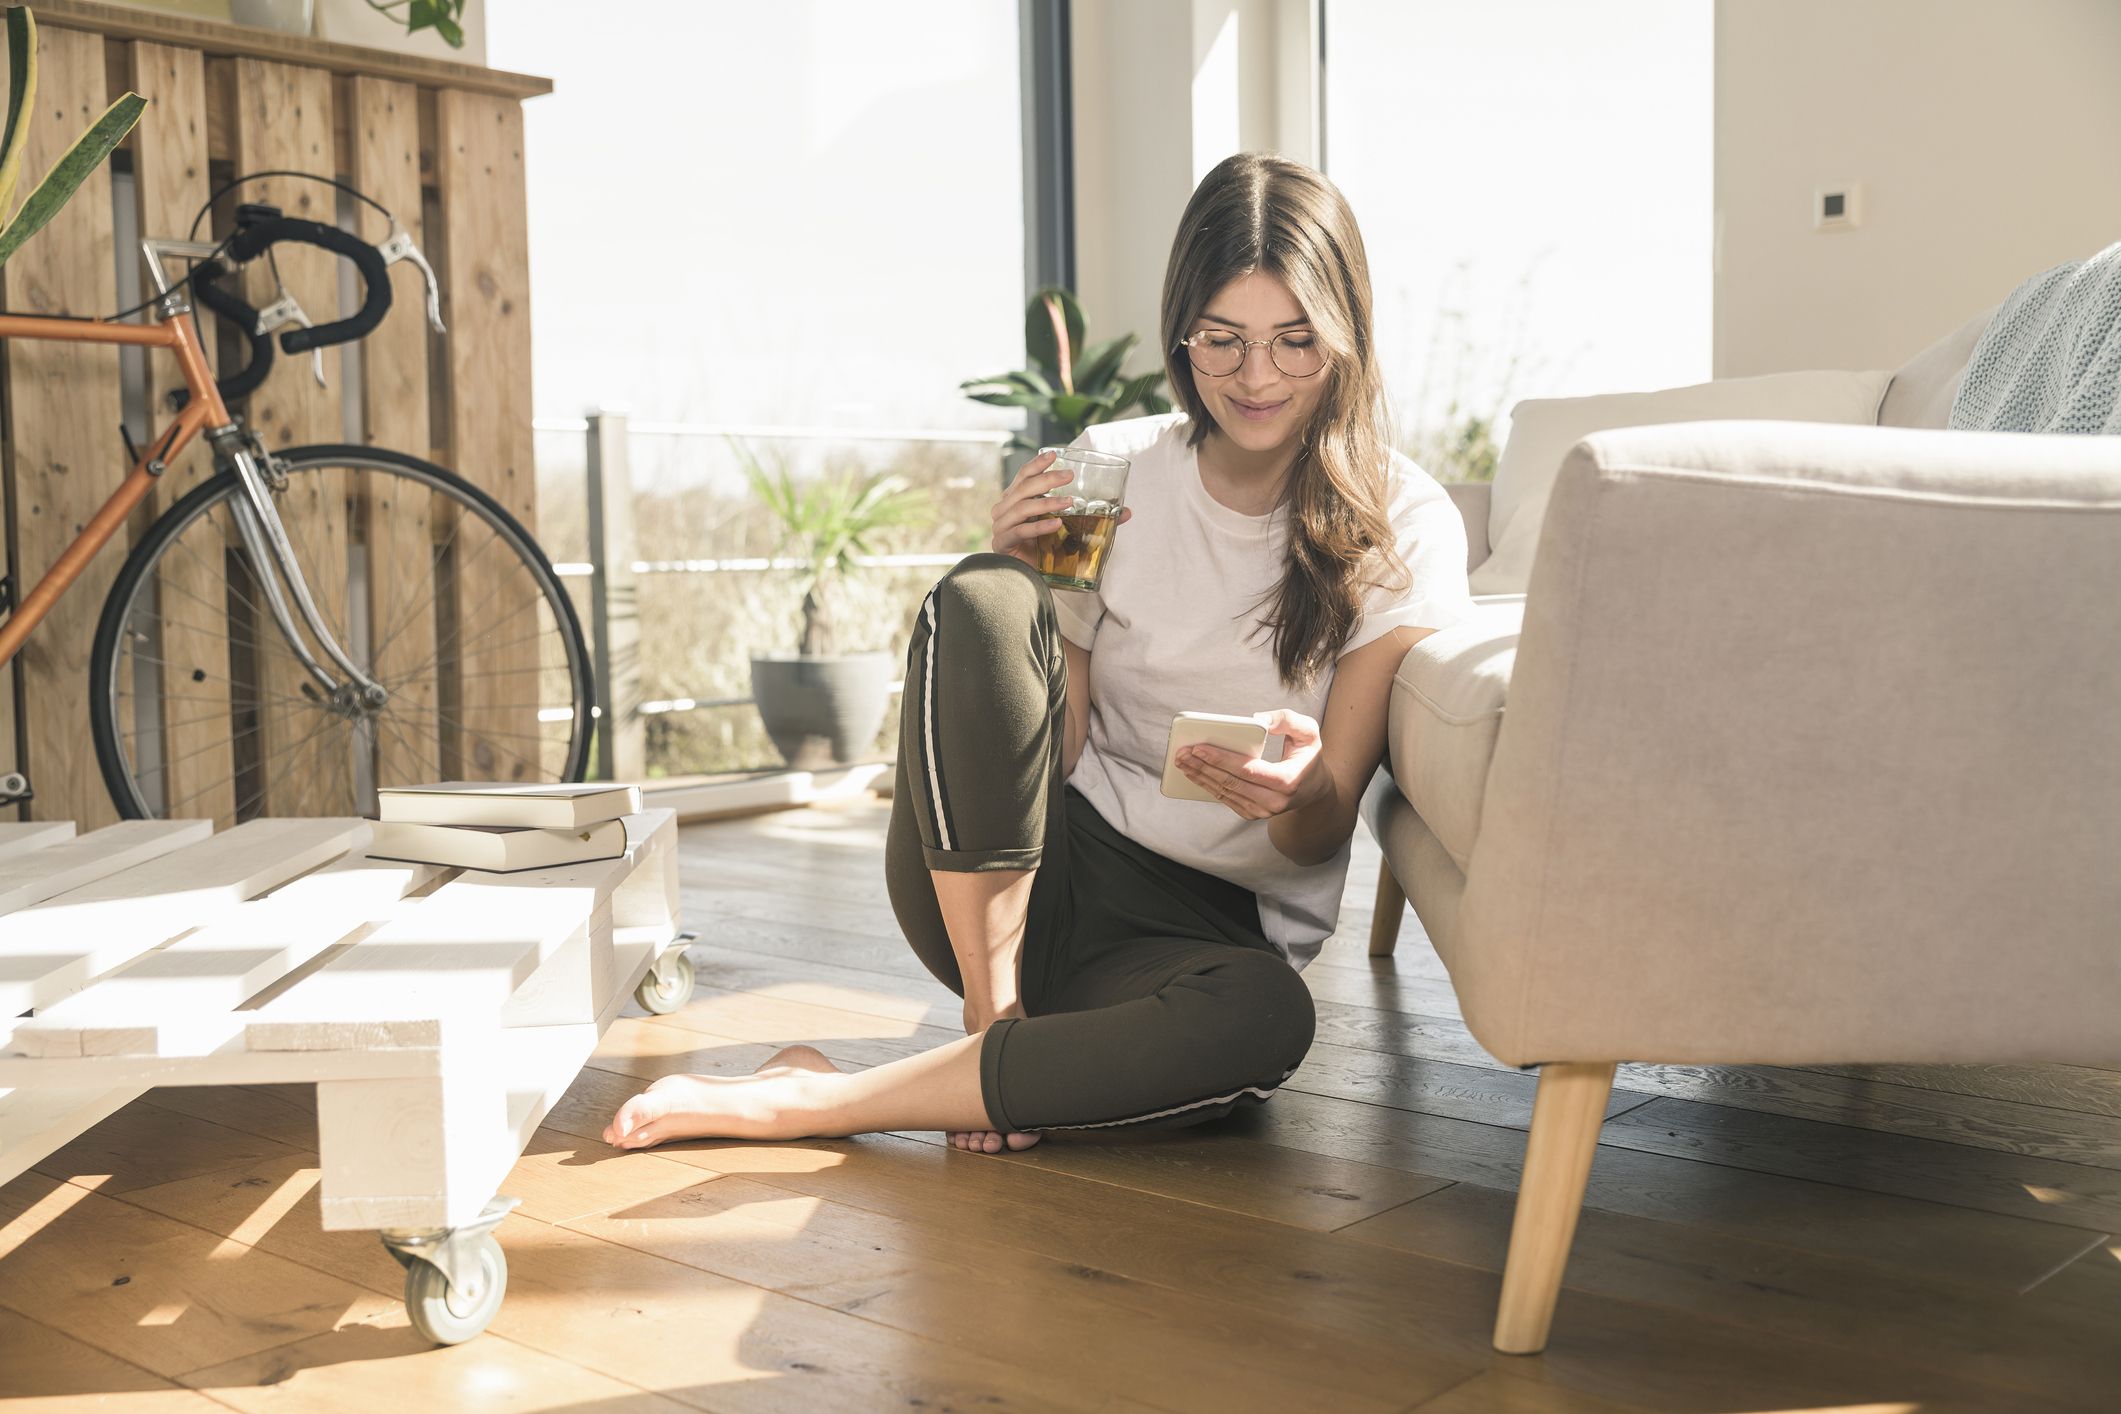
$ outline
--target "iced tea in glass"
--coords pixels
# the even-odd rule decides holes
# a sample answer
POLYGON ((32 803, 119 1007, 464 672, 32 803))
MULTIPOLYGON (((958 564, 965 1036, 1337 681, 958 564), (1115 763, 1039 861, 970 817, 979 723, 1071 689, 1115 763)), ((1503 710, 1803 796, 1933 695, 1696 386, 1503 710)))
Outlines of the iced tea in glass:
POLYGON ((1073 478, 1049 494, 1069 496, 1071 505, 1058 513, 1061 527, 1031 541, 1034 563, 1048 583, 1057 588, 1094 591, 1100 587, 1123 506, 1123 494, 1130 464, 1126 458, 1082 449, 1041 448, 1056 453, 1053 465, 1071 471, 1073 478))

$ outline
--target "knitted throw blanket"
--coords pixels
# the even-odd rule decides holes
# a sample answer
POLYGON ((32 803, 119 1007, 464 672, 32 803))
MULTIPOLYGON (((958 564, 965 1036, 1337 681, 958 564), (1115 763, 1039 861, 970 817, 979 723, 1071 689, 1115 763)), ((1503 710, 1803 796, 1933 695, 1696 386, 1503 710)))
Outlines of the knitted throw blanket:
POLYGON ((2068 263, 2029 279, 2008 297, 1977 343, 1949 415, 1949 428, 2064 433, 2121 433, 2121 241, 2087 259, 2068 263))

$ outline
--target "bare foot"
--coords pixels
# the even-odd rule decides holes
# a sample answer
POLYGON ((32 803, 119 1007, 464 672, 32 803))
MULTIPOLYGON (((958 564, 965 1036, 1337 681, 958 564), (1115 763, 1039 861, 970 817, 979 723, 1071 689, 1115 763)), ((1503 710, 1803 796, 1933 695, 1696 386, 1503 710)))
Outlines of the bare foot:
POLYGON ((828 1058, 811 1046, 795 1045, 776 1052, 750 1076, 726 1077, 680 1074, 663 1076, 620 1106, 603 1133, 604 1142, 618 1148, 638 1149, 677 1139, 712 1137, 753 1138, 800 1138, 801 1076, 807 1073, 838 1073, 828 1058))

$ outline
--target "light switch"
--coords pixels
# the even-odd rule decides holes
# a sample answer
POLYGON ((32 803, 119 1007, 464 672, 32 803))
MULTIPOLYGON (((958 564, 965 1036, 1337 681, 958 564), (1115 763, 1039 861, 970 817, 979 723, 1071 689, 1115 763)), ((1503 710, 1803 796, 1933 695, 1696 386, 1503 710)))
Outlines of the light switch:
POLYGON ((1852 230, 1861 223, 1861 184, 1852 182, 1816 189, 1813 195, 1813 227, 1821 233, 1852 230))

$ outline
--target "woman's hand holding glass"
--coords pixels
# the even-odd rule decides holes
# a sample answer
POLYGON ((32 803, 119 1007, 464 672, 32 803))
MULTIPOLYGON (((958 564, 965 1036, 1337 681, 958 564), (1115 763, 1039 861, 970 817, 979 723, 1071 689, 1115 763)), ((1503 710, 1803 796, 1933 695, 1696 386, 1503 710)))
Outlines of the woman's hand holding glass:
MULTIPOLYGON (((992 508, 992 551, 1017 558, 1035 569, 1040 567, 1033 542, 1063 527, 1059 515, 1067 510, 1072 499, 1064 494, 1056 496, 1051 493, 1074 478, 1068 469, 1053 469, 1055 454, 1049 449, 1028 461, 992 508)), ((1131 517, 1131 508, 1122 508, 1117 522, 1124 525, 1131 517)))
POLYGON ((1280 708, 1263 718, 1269 733, 1285 737, 1281 760, 1270 762, 1204 743, 1180 750, 1176 762, 1187 777, 1213 793, 1234 812, 1245 819, 1259 820, 1305 808, 1330 794, 1333 783, 1320 755, 1320 732, 1315 718, 1280 708))

